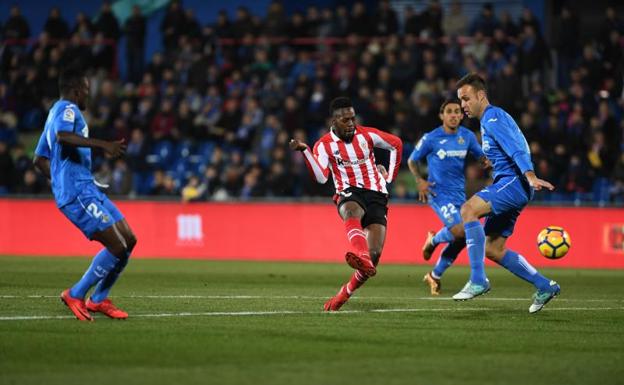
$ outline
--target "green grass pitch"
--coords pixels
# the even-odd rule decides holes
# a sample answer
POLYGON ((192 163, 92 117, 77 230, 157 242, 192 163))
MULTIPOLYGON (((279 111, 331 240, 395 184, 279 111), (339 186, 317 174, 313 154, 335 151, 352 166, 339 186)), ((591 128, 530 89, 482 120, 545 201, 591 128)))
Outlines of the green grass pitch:
POLYGON ((91 260, 84 258, 43 258, 1 257, 0 262, 0 384, 385 384, 531 384, 622 384, 624 380, 624 271, 548 269, 542 272, 561 283, 562 294, 534 316, 528 313, 533 287, 500 268, 487 268, 493 291, 473 301, 456 303, 448 298, 463 286, 469 273, 466 267, 451 267, 443 279, 443 296, 432 299, 421 280, 427 266, 381 265, 377 276, 366 284, 339 313, 328 314, 321 311, 323 304, 352 273, 348 266, 339 264, 195 261, 189 260, 133 260, 111 294, 114 301, 131 314, 127 321, 114 321, 98 315, 93 323, 75 321, 58 297, 61 291, 79 278, 91 260))

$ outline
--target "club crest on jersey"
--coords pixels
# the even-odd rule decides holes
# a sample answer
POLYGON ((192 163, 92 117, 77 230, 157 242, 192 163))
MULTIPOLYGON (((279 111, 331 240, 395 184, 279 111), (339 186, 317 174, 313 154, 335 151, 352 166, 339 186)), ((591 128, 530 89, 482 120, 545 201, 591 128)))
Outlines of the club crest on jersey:
POLYGON ((75 119, 75 113, 72 108, 68 107, 63 112, 62 120, 70 123, 74 123, 75 119))
POLYGON ((461 136, 459 136, 457 140, 458 144, 463 145, 465 142, 464 138, 461 136))

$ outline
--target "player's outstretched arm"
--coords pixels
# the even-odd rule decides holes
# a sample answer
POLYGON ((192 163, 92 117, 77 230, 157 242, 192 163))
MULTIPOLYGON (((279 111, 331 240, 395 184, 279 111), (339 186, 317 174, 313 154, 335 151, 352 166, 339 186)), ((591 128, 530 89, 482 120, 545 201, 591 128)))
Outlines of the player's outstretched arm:
POLYGON ((291 139, 288 146, 294 151, 299 151, 303 154, 306 165, 311 175, 315 178, 317 182, 323 184, 327 182, 329 173, 327 154, 318 154, 318 146, 315 147, 315 153, 311 152, 306 144, 296 139, 291 139))
POLYGON ((33 160, 33 163, 36 169, 41 173, 48 179, 51 179, 50 168, 50 163, 48 158, 47 157, 39 156, 36 155, 33 160))
POLYGON ((296 139, 291 139, 289 143, 289 147, 294 151, 303 151, 309 147, 304 143, 296 139))
POLYGON ((57 133, 57 140, 59 144, 77 147, 99 148, 104 151, 106 155, 112 158, 115 158, 125 154, 127 145, 125 144, 123 139, 116 141, 108 141, 92 138, 87 138, 73 133, 61 131, 57 133))
POLYGON ((536 191, 540 191, 542 188, 546 188, 550 191, 552 191, 556 188, 549 182, 538 178, 533 171, 526 171, 525 175, 531 187, 533 187, 536 191))

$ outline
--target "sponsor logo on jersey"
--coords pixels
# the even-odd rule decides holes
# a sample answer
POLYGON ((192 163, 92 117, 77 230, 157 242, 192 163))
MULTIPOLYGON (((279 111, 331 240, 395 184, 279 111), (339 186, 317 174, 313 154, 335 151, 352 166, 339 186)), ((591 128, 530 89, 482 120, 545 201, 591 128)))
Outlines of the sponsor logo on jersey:
POLYGON ((336 156, 336 161, 338 165, 342 166, 349 165, 353 166, 360 165, 366 163, 368 159, 360 159, 352 161, 353 160, 345 160, 341 158, 337 157, 336 156))
POLYGON ((465 158, 468 151, 464 150, 452 150, 446 151, 442 149, 440 149, 436 154, 441 160, 446 158, 447 157, 456 157, 465 158))

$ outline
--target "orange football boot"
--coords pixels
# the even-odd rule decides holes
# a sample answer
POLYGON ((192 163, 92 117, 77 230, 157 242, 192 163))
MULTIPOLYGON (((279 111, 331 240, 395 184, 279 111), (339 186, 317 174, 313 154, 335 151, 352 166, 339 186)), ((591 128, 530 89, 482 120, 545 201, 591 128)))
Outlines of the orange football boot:
POLYGON ((347 291, 346 285, 344 285, 335 296, 329 299, 324 305, 324 311, 337 311, 348 301, 350 297, 347 291))
POLYGON ((102 313, 110 318, 115 319, 125 319, 128 317, 128 313, 118 308, 114 305, 110 299, 106 299, 99 303, 92 302, 90 298, 86 303, 86 308, 93 312, 98 312, 102 313))
POLYGON ((93 321, 93 318, 89 312, 87 308, 83 299, 74 298, 70 296, 70 289, 67 289, 62 292, 60 297, 62 301, 72 312, 78 320, 85 321, 93 321))
POLYGON ((353 252, 349 251, 345 254, 345 259, 349 266, 356 270, 359 270, 367 276, 370 277, 376 275, 376 268, 369 256, 365 252, 359 255, 353 252))

